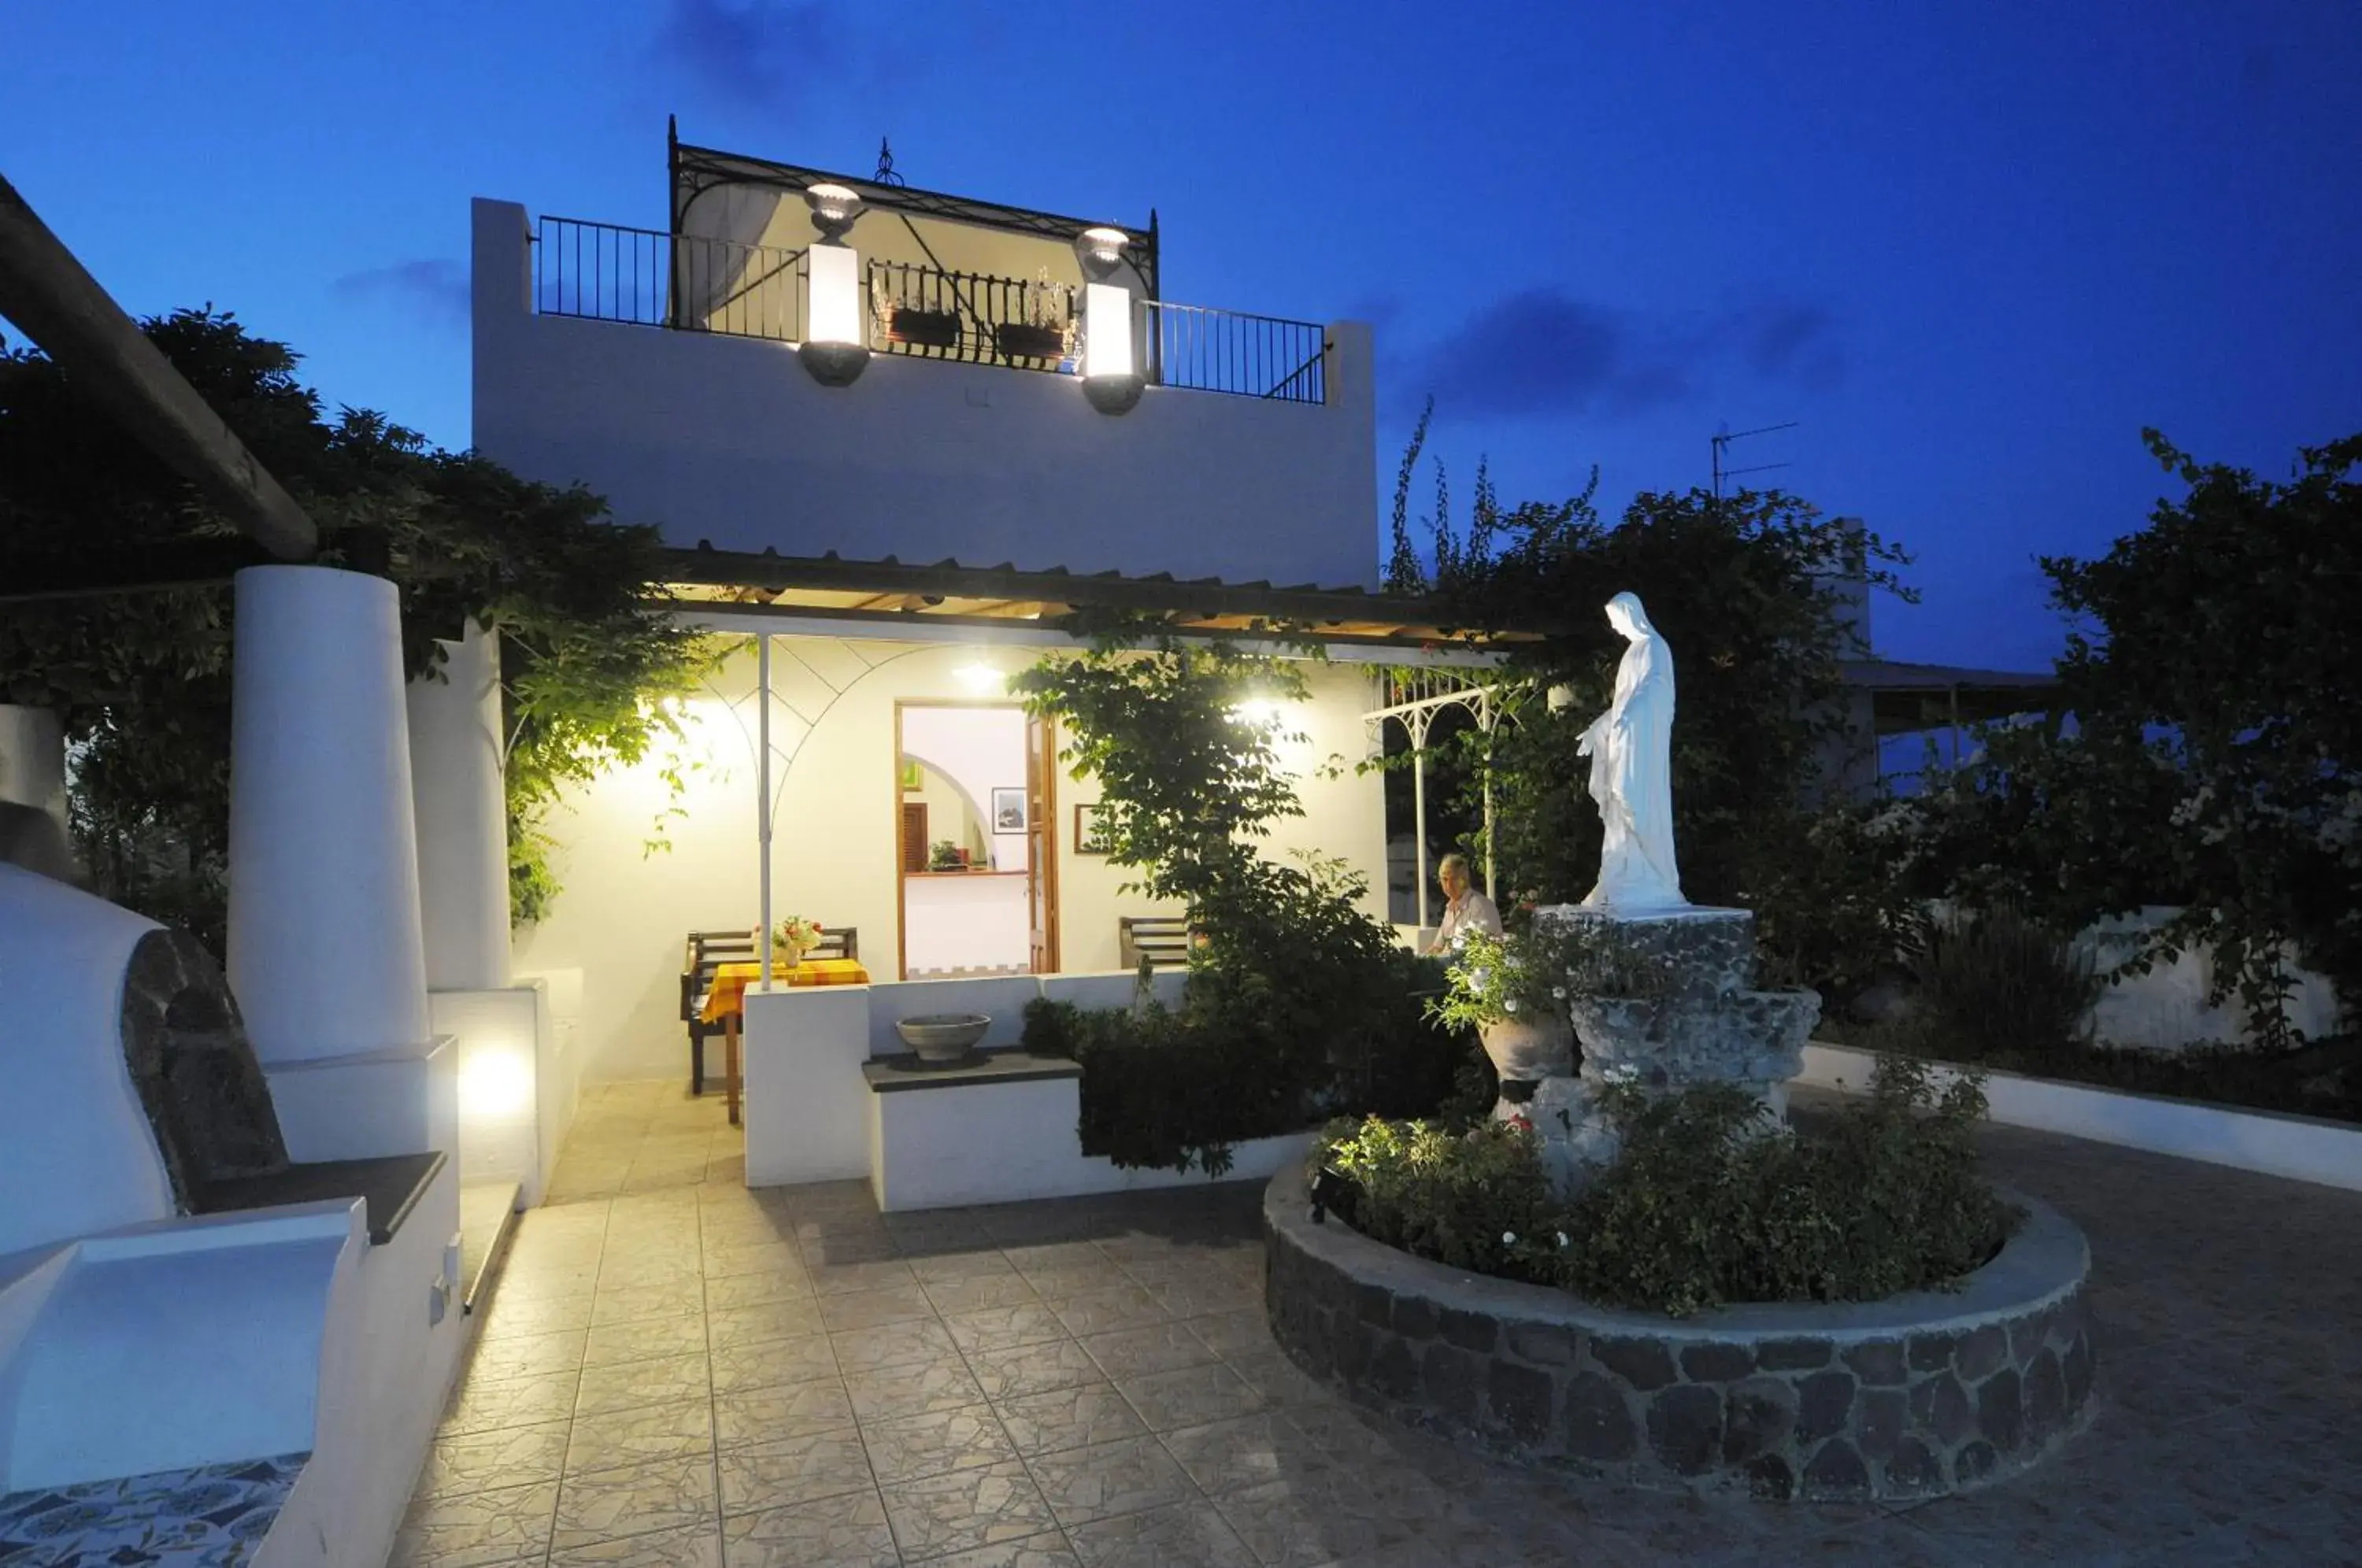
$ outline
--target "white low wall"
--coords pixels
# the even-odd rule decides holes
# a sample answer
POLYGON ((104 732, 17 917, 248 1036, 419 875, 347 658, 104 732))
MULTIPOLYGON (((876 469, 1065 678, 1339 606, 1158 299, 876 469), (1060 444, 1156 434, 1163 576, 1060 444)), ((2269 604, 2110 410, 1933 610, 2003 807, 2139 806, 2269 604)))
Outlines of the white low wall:
MULTIPOLYGON (((1129 1006, 1138 985, 1131 973, 1086 975, 881 983, 865 987, 806 988, 746 993, 745 1069, 747 1184, 753 1187, 866 1176, 884 1209, 898 1210, 1159 1187, 1205 1178, 1202 1173, 1122 1169, 1082 1152, 1079 1141, 1079 1080, 1072 1078, 971 1083, 875 1093, 860 1070, 866 1060, 906 1053, 893 1024, 900 1019, 926 1014, 982 1013, 993 1020, 983 1048, 1002 1050, 1019 1043, 1025 1005, 1039 997, 1095 1010, 1129 1006)), ((1266 1177, 1308 1147, 1309 1132, 1239 1144, 1231 1177, 1266 1177)), ((1177 1004, 1186 976, 1168 970, 1154 977, 1153 993, 1167 1005, 1177 1004)))
MULTIPOLYGON (((2275 1176, 2362 1191, 2362 1128, 2317 1119, 2226 1108, 1992 1071, 1984 1087, 1992 1121, 2275 1176)), ((1867 1082, 1877 1058, 1874 1053, 1834 1045, 1808 1044, 1798 1082, 1858 1092, 1867 1082)))

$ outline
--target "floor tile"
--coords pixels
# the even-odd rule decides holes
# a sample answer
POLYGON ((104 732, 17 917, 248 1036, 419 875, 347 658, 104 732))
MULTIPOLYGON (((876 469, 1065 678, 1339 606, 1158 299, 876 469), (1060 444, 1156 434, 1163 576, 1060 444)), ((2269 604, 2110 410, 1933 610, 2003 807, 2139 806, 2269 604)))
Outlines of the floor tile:
POLYGON ((496 1291, 489 1309, 476 1332, 479 1342, 523 1335, 535 1335, 562 1331, 580 1331, 590 1326, 595 1297, 589 1293, 539 1297, 509 1296, 503 1291, 496 1291))
POLYGON ((718 1518, 713 1465, 704 1456, 697 1456, 613 1470, 602 1470, 568 1478, 559 1489, 552 1549, 566 1550, 656 1530, 711 1526, 718 1518))
POLYGON ((838 1362, 847 1375, 914 1363, 957 1359, 960 1352, 944 1324, 930 1316, 922 1320, 899 1321, 833 1331, 830 1337, 838 1362))
POLYGON ((1117 1287, 1053 1299, 1050 1305, 1076 1338, 1165 1321, 1169 1316, 1145 1288, 1128 1282, 1117 1287))
POLYGON ((934 1306, 916 1281, 908 1281, 900 1286, 818 1296, 817 1306, 824 1325, 831 1332, 859 1330, 908 1321, 935 1322, 937 1316, 934 1306))
POLYGON ((836 1377, 841 1370, 835 1352, 826 1335, 810 1334, 802 1337, 763 1341, 748 1343, 717 1343, 709 1356, 713 1389, 720 1394, 836 1377))
POLYGON ((573 1420, 564 1464, 568 1475, 646 1464, 657 1461, 687 1458, 710 1453, 713 1446, 712 1401, 701 1397, 583 1416, 573 1420))
POLYGON ((602 1289, 594 1297, 589 1326, 595 1329, 646 1320, 701 1317, 706 1309, 703 1292, 695 1288, 684 1290, 667 1286, 602 1289))
POLYGON ((985 1402, 987 1393, 955 1353, 946 1357, 847 1374, 844 1382, 863 1423, 957 1408, 985 1402))
POLYGON ((1079 1342, 1112 1381, 1212 1363, 1220 1357, 1184 1323, 1159 1323, 1084 1336, 1079 1342))
POLYGON ((576 1407, 580 1374, 570 1372, 546 1376, 482 1384, 463 1384, 446 1414, 439 1436, 544 1423, 570 1418, 576 1407))
POLYGON ((555 1482, 473 1493, 414 1505, 398 1530, 390 1560, 390 1568, 470 1568, 538 1554, 548 1547, 558 1488, 555 1482))
POLYGON ((942 1320, 962 1352, 1010 1347, 1069 1338, 1069 1331, 1057 1315, 1039 1300, 944 1315, 942 1320))
POLYGON ((885 1486, 944 1473, 1010 1461, 1019 1457, 996 1412, 988 1405, 980 1405, 862 1423, 861 1430, 877 1481, 885 1486))
POLYGON ((1076 1526, 1068 1534, 1085 1568, 1255 1568, 1256 1558, 1211 1503, 1201 1500, 1076 1526))
POLYGON ((579 1368, 583 1364, 586 1331, 578 1329, 485 1340, 476 1345, 464 1375, 469 1383, 501 1381, 524 1377, 546 1376, 579 1368))
POLYGON ((580 1415, 594 1415, 610 1411, 673 1402, 712 1392, 711 1372, 706 1355, 701 1353, 584 1369, 575 1410, 580 1415))
POLYGON ((1051 1510, 1021 1464, 1012 1462, 977 1469, 965 1470, 880 1488, 896 1542, 906 1561, 922 1560, 1040 1535, 1057 1527, 1051 1510))
POLYGON ((848 1426, 723 1451, 718 1463, 721 1504, 725 1516, 756 1512, 874 1488, 875 1479, 861 1434, 848 1426))
POLYGON ((583 1352, 583 1364, 590 1367, 660 1359, 704 1352, 707 1344, 706 1323, 700 1318, 687 1315, 613 1324, 590 1330, 583 1352))
POLYGON ((1169 1430, 1161 1435, 1164 1446, 1201 1490, 1211 1495, 1280 1480, 1345 1473, 1346 1462, 1326 1450, 1281 1414, 1264 1413, 1169 1430))
POLYGON ((724 1450, 854 1425, 857 1416, 842 1379, 829 1379, 748 1391, 715 1394, 712 1400, 716 1448, 724 1450))
POLYGON ((1064 1341, 998 1350, 980 1350, 967 1356, 968 1364, 988 1397, 1000 1400, 1105 1381, 1105 1374, 1077 1341, 1064 1341))
POLYGON ((551 1554, 552 1568, 722 1568, 722 1540, 718 1524, 701 1523, 692 1526, 615 1539, 551 1554))
POLYGON ((707 1335, 713 1347, 732 1346, 822 1333, 825 1328, 816 1305, 809 1298, 790 1297, 734 1307, 710 1308, 706 1314, 707 1335))
POLYGON ((1214 1364, 1118 1381, 1117 1386, 1153 1430, 1160 1431, 1201 1425, 1258 1411, 1266 1404, 1264 1397, 1227 1365, 1214 1364))
POLYGON ((922 1288, 936 1310, 946 1317, 989 1309, 1038 1303, 1040 1299, 1031 1285, 1013 1271, 952 1277, 929 1277, 922 1280, 922 1288))
POLYGON ((1079 1568, 1079 1561, 1063 1535, 1055 1531, 927 1560, 930 1568, 1079 1568))
POLYGON ((1110 1383, 1093 1383, 1000 1401, 996 1405, 1004 1427, 1021 1455, 1034 1455, 1147 1434, 1147 1427, 1110 1383))
POLYGON ((724 1521, 723 1530, 727 1568, 900 1568, 901 1563, 882 1501, 873 1489, 756 1513, 732 1516, 724 1521))
POLYGON ((569 1423, 557 1421, 494 1429, 438 1438, 429 1452, 417 1491, 421 1497, 443 1498, 466 1493, 557 1480, 562 1473, 569 1423))
POLYGON ((1198 1495, 1188 1476, 1153 1437, 1140 1437, 1029 1456, 1025 1465, 1062 1526, 1069 1529, 1091 1520, 1140 1512, 1185 1501, 1198 1495))

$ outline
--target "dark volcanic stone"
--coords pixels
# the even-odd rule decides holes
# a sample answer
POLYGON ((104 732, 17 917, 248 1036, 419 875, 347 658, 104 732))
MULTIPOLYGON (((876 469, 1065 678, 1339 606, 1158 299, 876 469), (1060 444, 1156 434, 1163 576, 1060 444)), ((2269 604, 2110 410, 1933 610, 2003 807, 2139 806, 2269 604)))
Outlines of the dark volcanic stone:
POLYGON ((2056 1353, 2047 1347, 2037 1353, 2025 1373, 2025 1401, 2027 1441, 2036 1447, 2045 1443, 2066 1428, 2069 1412, 2064 1377, 2056 1353))
POLYGON ((1480 1362, 1476 1357, 1439 1342, 1427 1345, 1422 1364, 1422 1381, 1429 1407, 1458 1427, 1473 1428, 1475 1423, 1479 1395, 1480 1362))
POLYGON ((1422 1342, 1433 1338, 1437 1331, 1438 1312, 1433 1304, 1421 1297, 1407 1296, 1395 1297, 1392 1306, 1392 1328, 1394 1332, 1407 1340, 1422 1342))
POLYGON ((2090 1395, 2093 1379, 2093 1355, 2088 1332, 2078 1335, 2061 1360, 2069 1410, 2070 1414, 2081 1410, 2090 1395))
POLYGON ((1663 1388, 1650 1401, 1648 1417, 1650 1444, 1660 1461, 1676 1473, 1686 1475, 1700 1474, 1712 1466, 1722 1445, 1723 1401, 1719 1391, 1710 1387, 1684 1385, 1663 1388))
POLYGON ((1892 1457, 1906 1426, 1907 1397, 1901 1388, 1863 1389, 1858 1403, 1857 1427, 1860 1450, 1866 1460, 1875 1463, 1892 1457))
POLYGON ((193 1212, 213 1183, 285 1172, 290 1164, 270 1095, 222 971, 203 945, 184 932, 160 929, 142 935, 127 964, 117 1021, 127 1069, 143 1105, 179 1209, 193 1212))
POLYGON ((1964 1382, 1973 1386, 2008 1364, 2008 1337, 2004 1328, 1995 1323, 1978 1329, 1966 1337, 1954 1355, 1956 1369, 1964 1382))
POLYGON ((1723 1459, 1728 1464, 1741 1463, 1783 1447, 1795 1420, 1795 1392, 1784 1380, 1760 1375, 1740 1382, 1727 1392, 1723 1459))
POLYGON ((1954 1352, 1959 1342, 1959 1336, 1946 1334, 1930 1334, 1915 1337, 1909 1343, 1909 1364, 1914 1373, 1929 1373, 1946 1370, 1950 1365, 1954 1352))
POLYGON ((2052 1308, 2011 1324, 2012 1360, 2022 1368, 2027 1366, 2046 1342, 2058 1315, 2057 1308, 2052 1308))
POLYGON ((1333 1364, 1336 1374, 1349 1384, 1358 1386, 1369 1381, 1379 1336, 1357 1320, 1332 1317, 1333 1364))
POLYGON ((1981 1440, 1968 1444, 1955 1455, 1953 1464, 1955 1485, 1966 1485, 1980 1480, 1992 1474, 1997 1463, 1998 1456, 1992 1445, 1981 1440))
POLYGON ((1763 1342, 1757 1349, 1757 1364, 1760 1370, 1767 1372, 1813 1369, 1826 1365, 1831 1358, 1832 1347, 1829 1341, 1790 1339, 1763 1342))
POLYGON ((1855 1371, 1866 1386, 1900 1386, 1907 1381, 1907 1364, 1904 1343, 1899 1341, 1872 1341, 1851 1346, 1843 1353, 1844 1363, 1855 1371))
POLYGON ((1360 1320, 1374 1328, 1384 1329, 1391 1325, 1393 1296, 1383 1287, 1366 1285, 1357 1285, 1354 1289, 1355 1309, 1360 1320))
POLYGON ((1808 1445, 1834 1436, 1846 1429, 1857 1387, 1851 1374, 1833 1369, 1806 1375, 1798 1385, 1799 1398, 1794 1430, 1799 1442, 1808 1445))
POLYGON ((1751 1496, 1768 1500, 1787 1501, 1794 1496, 1795 1484, 1793 1469, 1783 1456, 1773 1453, 1763 1455, 1751 1463, 1747 1468, 1751 1496))
POLYGON ((1984 1438, 2002 1452, 2013 1452, 2024 1443, 2021 1379, 2015 1369, 2003 1369, 1981 1385, 1978 1391, 1978 1424, 1984 1438))
POLYGON ((1593 1341, 1592 1356, 1604 1368, 1641 1393, 1650 1392, 1673 1382, 1676 1375, 1673 1359, 1668 1348, 1661 1342, 1639 1340, 1600 1340, 1593 1341))
POLYGON ((1445 1340, 1454 1346, 1481 1354, 1491 1354, 1498 1341, 1498 1325, 1496 1320, 1485 1314, 1446 1308, 1440 1311, 1440 1331, 1445 1340))
POLYGON ((1622 1462, 1633 1457, 1638 1436, 1624 1390, 1613 1380, 1595 1372, 1577 1373, 1567 1384, 1563 1420, 1567 1452, 1574 1458, 1602 1463, 1622 1462))
POLYGON ((1954 1375, 1945 1373, 1924 1382, 1910 1393, 1910 1408, 1913 1425, 1921 1431, 1930 1433, 1946 1450, 1955 1446, 1976 1431, 1976 1416, 1968 1394, 1954 1375))
POLYGON ((1531 1443, 1542 1440, 1550 1429, 1553 1387, 1549 1374, 1508 1362, 1496 1362, 1491 1364, 1487 1390, 1490 1408, 1496 1423, 1519 1441, 1531 1443))
POLYGON ((1943 1468, 1939 1456, 1916 1436, 1906 1436, 1901 1441, 1885 1467, 1886 1494, 1890 1496, 1905 1495, 1922 1495, 1940 1490, 1943 1485, 1943 1468))
POLYGON ((1680 1360, 1684 1375, 1694 1383, 1728 1383, 1745 1376, 1754 1369, 1754 1355, 1750 1347, 1742 1344, 1711 1342, 1688 1346, 1682 1351, 1680 1360))
POLYGON ((1562 1366, 1573 1364, 1581 1342, 1578 1333, 1561 1326, 1539 1323, 1513 1323, 1507 1330, 1507 1348, 1511 1353, 1527 1362, 1547 1365, 1562 1366))
POLYGON ((1372 1389, 1392 1399, 1406 1400, 1415 1398, 1418 1391, 1418 1368, 1412 1351, 1403 1341, 1386 1335, 1380 1340, 1370 1360, 1366 1380, 1372 1389))
POLYGON ((1870 1475, 1861 1457, 1849 1443, 1840 1438, 1826 1442, 1808 1463, 1804 1477, 1805 1493, 1816 1500, 1843 1500, 1866 1496, 1870 1490, 1870 1475))

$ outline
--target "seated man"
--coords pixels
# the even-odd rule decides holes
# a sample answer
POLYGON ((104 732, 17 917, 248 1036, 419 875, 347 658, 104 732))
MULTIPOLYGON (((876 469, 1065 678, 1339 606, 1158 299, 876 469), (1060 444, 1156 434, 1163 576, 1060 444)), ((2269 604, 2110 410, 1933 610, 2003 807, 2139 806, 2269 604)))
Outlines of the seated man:
POLYGON ((1462 933, 1478 929, 1498 940, 1504 932, 1496 908, 1486 895, 1473 887, 1470 863, 1466 856, 1456 852, 1444 856, 1438 867, 1438 879, 1448 901, 1435 941, 1421 950, 1423 954, 1439 955, 1456 951, 1462 933))

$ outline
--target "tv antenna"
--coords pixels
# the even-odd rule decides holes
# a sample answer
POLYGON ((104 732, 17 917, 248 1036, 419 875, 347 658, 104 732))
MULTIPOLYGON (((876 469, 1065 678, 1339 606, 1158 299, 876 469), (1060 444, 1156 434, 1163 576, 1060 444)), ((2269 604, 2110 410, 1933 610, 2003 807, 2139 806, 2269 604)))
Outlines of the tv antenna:
POLYGON ((1722 498, 1724 480, 1740 475, 1784 468, 1792 465, 1784 461, 1734 468, 1726 467, 1729 444, 1738 440, 1797 427, 1801 422, 1792 421, 1777 425, 1734 433, 1730 432, 1726 421, 1710 439, 1714 498, 1718 502, 1722 498))

